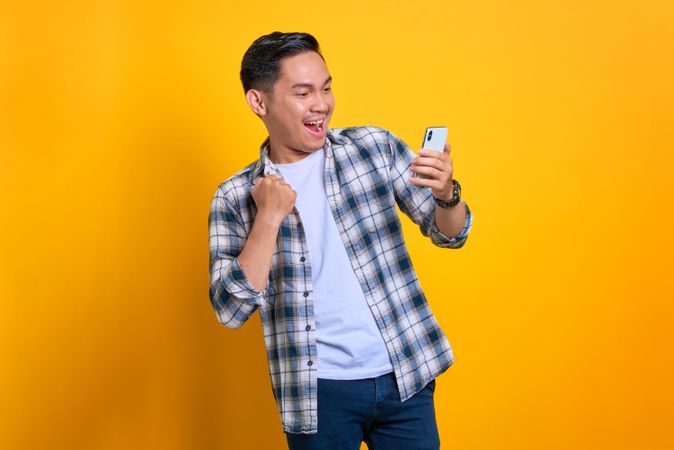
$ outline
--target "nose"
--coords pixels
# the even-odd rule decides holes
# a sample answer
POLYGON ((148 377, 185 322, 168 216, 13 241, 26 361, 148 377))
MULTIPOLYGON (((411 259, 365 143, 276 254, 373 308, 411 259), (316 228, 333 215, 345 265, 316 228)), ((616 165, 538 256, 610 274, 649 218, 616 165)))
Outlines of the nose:
POLYGON ((317 112, 327 113, 329 106, 327 96, 319 92, 318 94, 314 96, 314 100, 312 103, 312 111, 317 112))

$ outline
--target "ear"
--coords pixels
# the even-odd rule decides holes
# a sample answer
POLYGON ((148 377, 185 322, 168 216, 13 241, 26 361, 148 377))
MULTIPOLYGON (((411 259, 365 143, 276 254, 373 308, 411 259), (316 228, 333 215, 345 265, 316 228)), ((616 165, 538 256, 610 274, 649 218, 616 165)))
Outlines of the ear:
POLYGON ((267 99, 263 92, 255 89, 250 89, 245 93, 246 100, 250 107, 253 112, 260 116, 263 116, 267 114, 267 99))

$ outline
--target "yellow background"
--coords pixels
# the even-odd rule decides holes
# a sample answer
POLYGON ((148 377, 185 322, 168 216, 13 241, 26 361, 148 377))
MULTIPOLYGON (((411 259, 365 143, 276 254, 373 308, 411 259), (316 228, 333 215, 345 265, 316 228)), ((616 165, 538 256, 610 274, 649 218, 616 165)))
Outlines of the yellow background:
POLYGON ((216 185, 256 158, 266 132, 245 103, 238 77, 241 57, 254 38, 272 31, 309 31, 318 38, 334 80, 336 107, 331 126, 378 125, 389 129, 417 149, 426 126, 447 124, 456 174, 476 218, 467 246, 457 251, 434 248, 407 219, 404 226, 413 260, 434 312, 454 347, 456 364, 437 380, 436 408, 442 446, 448 449, 672 449, 674 413, 673 199, 674 6, 668 1, 623 2, 607 1, 347 2, 102 1, 0 2, 0 449, 277 449, 286 446, 269 382, 259 315, 234 332, 219 325, 208 299, 208 211, 216 185))

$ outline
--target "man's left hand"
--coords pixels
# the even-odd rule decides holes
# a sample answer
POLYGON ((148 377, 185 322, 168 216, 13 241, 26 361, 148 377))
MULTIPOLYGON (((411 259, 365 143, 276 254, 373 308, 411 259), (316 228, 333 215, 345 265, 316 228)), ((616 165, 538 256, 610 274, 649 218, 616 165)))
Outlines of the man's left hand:
POLYGON ((450 156, 451 146, 446 142, 443 152, 427 149, 420 149, 418 157, 414 158, 410 169, 412 172, 426 176, 428 178, 416 177, 412 177, 408 180, 413 184, 420 186, 430 187, 432 191, 433 196, 441 200, 451 200, 453 187, 452 177, 453 169, 452 160, 450 156))

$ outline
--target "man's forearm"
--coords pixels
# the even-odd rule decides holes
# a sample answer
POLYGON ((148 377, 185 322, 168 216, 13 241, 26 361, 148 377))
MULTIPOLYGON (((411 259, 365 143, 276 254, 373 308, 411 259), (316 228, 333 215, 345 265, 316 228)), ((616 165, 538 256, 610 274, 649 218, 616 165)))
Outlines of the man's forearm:
POLYGON ((458 204, 450 208, 443 208, 436 206, 435 214, 436 220, 436 224, 439 230, 448 237, 452 237, 458 235, 462 230, 466 220, 466 214, 465 201, 461 200, 458 204))
POLYGON ((246 276, 255 289, 259 291, 266 289, 271 266, 271 262, 274 251, 280 224, 277 223, 262 216, 258 215, 255 220, 250 233, 238 257, 240 265, 246 276))

